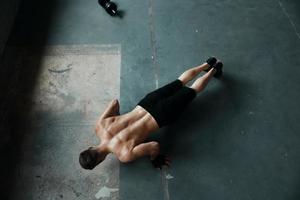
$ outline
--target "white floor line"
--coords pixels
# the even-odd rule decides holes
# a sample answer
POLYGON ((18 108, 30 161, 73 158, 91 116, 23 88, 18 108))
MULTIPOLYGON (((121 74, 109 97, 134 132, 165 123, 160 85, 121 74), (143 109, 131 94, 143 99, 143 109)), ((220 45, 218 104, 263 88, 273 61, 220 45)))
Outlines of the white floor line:
POLYGON ((161 170, 161 179, 163 190, 164 196, 164 200, 170 200, 169 190, 168 185, 167 172, 167 168, 163 166, 163 168, 161 170))
POLYGON ((153 16, 153 0, 149 0, 149 6, 148 10, 149 20, 150 38, 150 40, 152 52, 151 60, 152 58, 155 74, 155 84, 157 90, 159 84, 158 81, 158 73, 159 71, 157 61, 157 52, 156 41, 155 30, 153 16))

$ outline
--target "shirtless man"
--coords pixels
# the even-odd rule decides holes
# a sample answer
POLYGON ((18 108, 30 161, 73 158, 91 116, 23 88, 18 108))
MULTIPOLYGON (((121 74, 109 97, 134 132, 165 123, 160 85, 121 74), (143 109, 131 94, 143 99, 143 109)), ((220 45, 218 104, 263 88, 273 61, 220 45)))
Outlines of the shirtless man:
POLYGON ((146 95, 137 105, 133 110, 127 113, 120 115, 119 110, 119 104, 117 100, 113 100, 108 106, 97 122, 95 131, 101 142, 97 147, 91 147, 80 153, 79 160, 82 167, 86 169, 92 169, 104 160, 109 153, 114 153, 119 160, 124 163, 130 162, 144 156, 150 156, 151 163, 157 168, 161 168, 164 164, 169 166, 170 162, 166 156, 159 154, 160 150, 159 143, 155 141, 144 143, 149 134, 160 128, 169 124, 175 120, 189 103, 196 97, 197 93, 203 91, 209 81, 213 76, 218 77, 222 75, 222 68, 223 64, 215 58, 211 57, 206 62, 199 66, 190 69, 184 72, 178 79, 146 95), (191 87, 184 86, 202 71, 208 72, 194 81, 191 87))

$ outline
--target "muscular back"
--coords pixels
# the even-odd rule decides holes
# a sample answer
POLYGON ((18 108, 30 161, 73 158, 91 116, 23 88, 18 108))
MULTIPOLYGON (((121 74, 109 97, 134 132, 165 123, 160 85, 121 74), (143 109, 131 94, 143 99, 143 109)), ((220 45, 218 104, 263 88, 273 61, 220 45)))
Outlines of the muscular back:
POLYGON ((106 144, 109 151, 117 156, 119 160, 125 162, 130 161, 139 157, 147 154, 151 155, 152 151, 156 150, 157 152, 158 145, 156 142, 142 144, 149 135, 150 133, 159 128, 156 122, 152 116, 145 110, 142 107, 138 106, 130 112, 119 116, 119 105, 117 101, 112 101, 98 121, 96 127, 96 134, 100 139, 102 144, 106 144), (139 147, 143 147, 147 144, 147 148, 140 149, 139 147), (137 150, 141 150, 144 152, 137 152, 137 150))

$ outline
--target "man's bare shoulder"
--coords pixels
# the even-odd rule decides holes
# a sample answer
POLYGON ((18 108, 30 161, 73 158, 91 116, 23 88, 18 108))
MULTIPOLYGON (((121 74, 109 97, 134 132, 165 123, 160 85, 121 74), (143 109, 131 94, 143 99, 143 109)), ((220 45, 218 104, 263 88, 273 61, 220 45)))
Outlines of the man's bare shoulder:
POLYGON ((115 120, 115 117, 111 117, 103 119, 98 120, 98 121, 95 128, 95 134, 102 139, 107 139, 113 137, 112 133, 110 133, 111 125, 115 120))

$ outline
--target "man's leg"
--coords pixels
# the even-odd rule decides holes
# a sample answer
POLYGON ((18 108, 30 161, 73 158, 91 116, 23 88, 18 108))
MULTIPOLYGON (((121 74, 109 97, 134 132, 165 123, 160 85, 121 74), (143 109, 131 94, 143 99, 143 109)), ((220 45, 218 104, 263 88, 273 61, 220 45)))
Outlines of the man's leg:
MULTIPOLYGON (((172 122, 179 116, 180 116, 183 111, 186 107, 197 95, 197 93, 202 91, 206 86, 211 78, 215 75, 219 73, 220 77, 222 74, 222 68, 223 64, 220 61, 216 63, 212 67, 206 74, 199 78, 193 83, 191 87, 183 87, 175 93, 167 98, 162 100, 163 101, 158 102, 159 106, 157 107, 159 108, 157 114, 155 118, 158 122, 160 128, 172 122)), ((201 71, 210 65, 204 64, 195 69, 201 71)), ((192 75, 190 76, 184 76, 189 73, 184 74, 180 77, 186 78, 184 80, 192 79, 192 75)), ((192 72, 195 73, 197 72, 192 72)))
POLYGON ((158 110, 158 112, 154 114, 157 121, 159 125, 159 127, 162 127, 172 122, 179 116, 180 116, 183 111, 187 106, 197 95, 197 93, 202 91, 205 87, 209 81, 214 75, 217 71, 217 69, 213 68, 212 68, 204 75, 196 80, 191 87, 182 87, 179 91, 175 93, 171 96, 167 98, 158 103, 161 104, 157 107, 162 109, 164 110, 158 110))
POLYGON ((164 97, 168 97, 172 95, 182 88, 185 84, 196 77, 200 72, 208 69, 214 65, 216 63, 217 59, 213 57, 210 57, 206 62, 199 66, 195 67, 192 68, 186 71, 176 80, 156 90, 155 93, 157 93, 163 96, 164 97))
POLYGON ((214 57, 211 57, 207 59, 206 62, 199 66, 195 67, 192 68, 186 71, 178 78, 183 84, 184 85, 188 82, 193 79, 202 71, 208 71, 217 61, 218 60, 214 57))
POLYGON ((210 65, 207 63, 203 63, 202 65, 195 67, 192 68, 186 71, 180 75, 178 79, 184 84, 182 85, 184 85, 189 82, 189 81, 193 79, 202 71, 206 70, 210 65))
POLYGON ((206 74, 205 74, 201 77, 196 80, 192 85, 191 88, 193 89, 198 93, 204 90, 204 89, 207 85, 209 81, 214 75, 217 71, 215 68, 210 69, 206 74))

